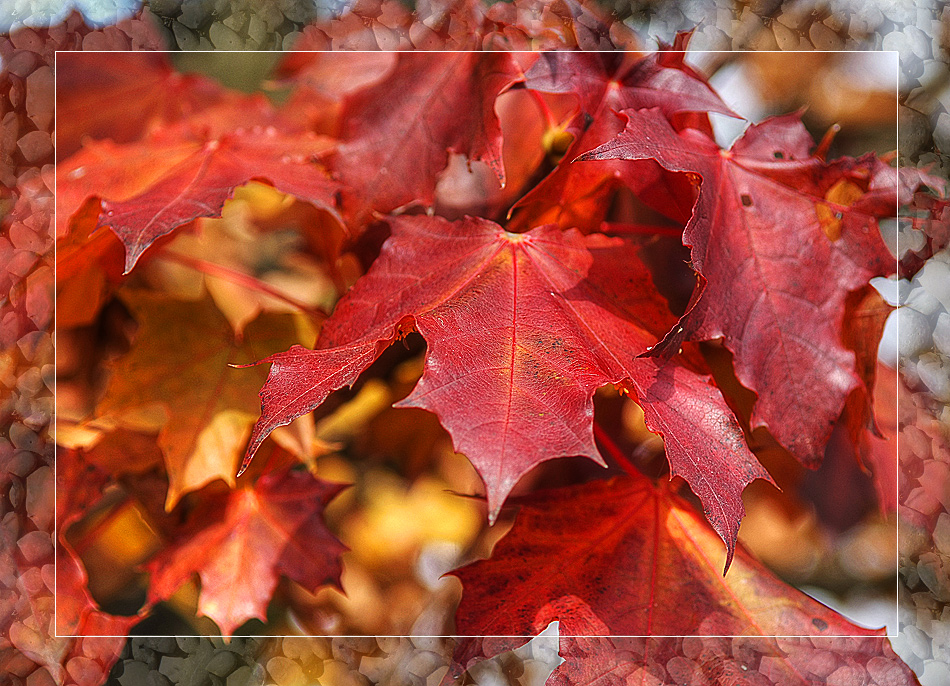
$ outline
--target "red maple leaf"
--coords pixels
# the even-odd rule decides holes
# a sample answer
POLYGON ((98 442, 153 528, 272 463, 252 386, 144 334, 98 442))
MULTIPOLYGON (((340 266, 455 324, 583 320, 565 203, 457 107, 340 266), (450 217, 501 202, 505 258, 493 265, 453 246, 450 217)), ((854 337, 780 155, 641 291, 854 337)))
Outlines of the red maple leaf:
POLYGON ((266 473, 252 488, 234 489, 225 498, 205 503, 202 511, 195 514, 174 541, 146 565, 152 576, 148 595, 151 602, 170 597, 195 572, 202 582, 198 608, 200 613, 213 619, 227 636, 253 616, 265 620, 267 605, 278 583, 278 572, 312 590, 324 584, 339 584, 341 570, 339 555, 346 549, 326 528, 322 518, 324 506, 344 487, 315 479, 305 472, 266 473))
POLYGON ((860 628, 826 607, 781 582, 740 547, 728 576, 720 574, 723 553, 714 534, 686 502, 671 493, 668 487, 656 488, 644 477, 598 481, 524 497, 512 530, 495 546, 490 559, 479 561, 453 572, 463 583, 463 597, 456 616, 458 632, 467 635, 538 635, 551 621, 559 621, 562 635, 711 636, 875 636, 884 633, 860 628))
POLYGON ((76 521, 102 497, 103 490, 110 480, 109 474, 85 459, 79 451, 59 448, 56 457, 56 482, 55 491, 57 526, 63 532, 68 526, 76 521))
POLYGON ((250 97, 225 88, 213 80, 196 74, 183 74, 174 70, 166 54, 158 52, 124 53, 121 69, 115 69, 116 57, 108 52, 79 52, 61 51, 56 60, 57 85, 56 92, 56 144, 58 157, 63 160, 81 148, 83 138, 109 139, 118 144, 135 140, 151 125, 172 123, 215 105, 224 105, 240 112, 250 97), (103 107, 105 101, 111 102, 109 107, 103 107))
POLYGON ((497 97, 521 79, 522 71, 511 53, 459 53, 441 54, 437 60, 426 54, 400 53, 395 69, 381 82, 349 95, 344 101, 342 141, 330 165, 346 188, 344 203, 354 224, 361 224, 372 211, 384 213, 410 203, 431 206, 438 175, 446 168, 449 151, 466 154, 470 160, 482 160, 489 164, 503 186, 505 181, 501 152, 502 136, 494 105, 497 97))
POLYGON ((668 119, 689 112, 714 112, 736 117, 702 77, 683 63, 681 53, 661 52, 645 57, 627 53, 546 52, 525 73, 525 87, 539 92, 573 94, 578 100, 578 114, 566 129, 574 138, 562 161, 551 174, 525 195, 516 205, 516 221, 541 222, 554 221, 564 228, 573 226, 586 230, 597 230, 609 208, 609 194, 625 185, 651 206, 685 224, 690 215, 693 193, 687 181, 667 173, 652 159, 632 164, 609 160, 591 164, 570 164, 579 153, 619 134, 624 129, 624 120, 616 113, 627 108, 658 107, 668 119))
POLYGON ((695 210, 682 239, 691 248, 692 264, 701 279, 690 307, 677 328, 651 354, 674 353, 683 339, 707 340, 721 337, 734 354, 737 379, 759 395, 752 416, 752 426, 768 426, 777 440, 805 464, 816 465, 849 393, 860 385, 854 354, 843 345, 841 332, 846 296, 876 275, 894 272, 895 262, 882 240, 876 219, 893 213, 896 206, 896 171, 870 156, 856 160, 844 159, 828 164, 811 153, 813 142, 795 113, 751 126, 726 152, 695 128, 677 132, 657 109, 624 112, 628 125, 617 138, 581 156, 580 160, 655 159, 668 170, 693 173, 702 179, 695 210))
POLYGON ((437 414, 452 437, 457 450, 468 456, 485 482, 492 520, 518 479, 542 461, 578 454, 604 464, 592 438, 593 392, 602 385, 620 384, 643 405, 648 426, 664 435, 672 472, 685 477, 702 502, 705 512, 726 543, 731 556, 743 510, 740 493, 753 478, 770 478, 745 445, 741 429, 710 379, 679 361, 663 364, 649 358, 637 359, 673 321, 631 242, 545 227, 515 235, 486 220, 469 218, 454 223, 435 217, 410 216, 392 219, 393 235, 367 275, 342 299, 321 332, 317 351, 297 346, 262 360, 273 364, 262 394, 262 416, 255 425, 244 461, 245 467, 269 432, 318 407, 332 391, 352 383, 400 333, 414 327, 428 342, 425 372, 412 394, 396 406, 425 408, 437 414))
POLYGON ((334 145, 329 139, 299 132, 285 132, 272 127, 238 128, 209 137, 205 126, 197 131, 187 124, 160 130, 141 141, 118 146, 107 141, 90 143, 59 169, 59 211, 64 218, 71 217, 91 196, 100 200, 97 228, 108 226, 125 245, 125 274, 130 271, 144 251, 158 238, 196 218, 217 216, 236 188, 252 180, 259 180, 331 212, 335 212, 335 193, 338 187, 315 161, 334 145), (156 166, 156 158, 164 162, 156 166))

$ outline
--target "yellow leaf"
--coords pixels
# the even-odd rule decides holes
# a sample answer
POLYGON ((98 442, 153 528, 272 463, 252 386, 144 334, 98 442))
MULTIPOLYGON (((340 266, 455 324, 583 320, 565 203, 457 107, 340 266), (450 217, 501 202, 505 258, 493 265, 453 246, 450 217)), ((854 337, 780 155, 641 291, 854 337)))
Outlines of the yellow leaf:
POLYGON ((243 368, 233 366, 253 363, 298 342, 294 319, 291 315, 263 314, 249 324, 239 339, 234 333, 232 327, 207 295, 199 301, 185 301, 143 291, 128 291, 120 296, 139 324, 130 352, 114 363, 110 382, 96 412, 99 417, 111 417, 124 427, 142 429, 129 420, 144 409, 160 407, 165 415, 160 427, 158 442, 164 454, 170 485, 166 507, 172 507, 182 495, 220 477, 233 484, 238 453, 243 449, 244 433, 259 412, 258 391, 267 374, 267 365, 243 368))

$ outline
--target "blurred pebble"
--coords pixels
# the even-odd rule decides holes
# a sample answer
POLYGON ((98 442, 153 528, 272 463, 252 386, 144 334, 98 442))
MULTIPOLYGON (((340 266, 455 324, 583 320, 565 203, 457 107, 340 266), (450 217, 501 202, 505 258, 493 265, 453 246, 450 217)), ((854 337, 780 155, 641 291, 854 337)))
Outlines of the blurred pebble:
POLYGON ((927 116, 917 110, 901 105, 898 111, 898 119, 899 133, 898 144, 902 155, 908 158, 914 158, 932 141, 930 121, 927 116))
POLYGON ((296 686, 304 681, 304 674, 302 668, 294 661, 286 657, 280 656, 276 656, 269 659, 266 664, 266 668, 268 673, 273 679, 278 686, 296 686))
POLYGON ((206 21, 210 16, 210 10, 205 8, 203 2, 192 0, 183 5, 183 9, 177 20, 185 26, 192 29, 196 29, 206 21))
POLYGON ((823 24, 836 33, 840 33, 847 27, 849 23, 847 14, 841 11, 838 11, 831 14, 831 15, 824 19, 823 24))
MULTIPOLYGON (((250 686, 254 683, 253 679, 254 675, 251 667, 245 665, 238 668, 227 677, 226 684, 228 686, 250 686)), ((261 678, 259 683, 263 683, 263 678, 261 678)))
POLYGON ((132 639, 132 654, 133 658, 148 665, 152 669, 157 668, 161 657, 153 650, 145 645, 143 641, 132 639))
POLYGON ((406 664, 406 670, 413 674, 422 677, 426 677, 437 669, 445 664, 444 656, 434 652, 423 650, 418 650, 406 664))
POLYGON ((224 677, 237 667, 238 659, 234 652, 227 650, 219 650, 208 663, 206 668, 209 673, 224 677))
POLYGON ((912 625, 905 628, 904 633, 908 643, 908 647, 921 659, 928 659, 931 655, 930 642, 927 637, 920 629, 912 625))
POLYGON ((151 637, 142 639, 143 644, 155 651, 165 654, 175 653, 177 649, 177 643, 174 637, 151 637))
POLYGON ((197 50, 199 45, 199 40, 198 36, 194 31, 178 21, 172 22, 172 31, 177 44, 183 50, 197 50))
POLYGON ((500 666, 496 660, 483 660, 469 668, 468 672, 470 676, 478 686, 509 686, 507 679, 500 666))
POLYGON ((909 58, 913 53, 910 43, 906 34, 898 30, 894 30, 883 37, 882 49, 886 51, 897 51, 899 54, 899 59, 902 63, 909 58))
POLYGON ((134 660, 126 660, 122 666, 122 673, 118 678, 118 682, 123 686, 140 686, 145 683, 149 673, 151 671, 148 665, 134 660))
POLYGON ((808 34, 811 41, 817 50, 839 50, 843 48, 843 41, 835 32, 825 25, 819 22, 814 22, 811 27, 808 34))
POLYGON ((939 300, 926 289, 920 286, 915 277, 913 284, 914 286, 907 297, 906 306, 918 312, 928 318, 933 317, 942 310, 942 306, 939 300))
POLYGON ((950 357, 950 314, 943 312, 938 315, 936 324, 932 334, 934 345, 937 351, 944 356, 950 357))
POLYGON ((898 354, 904 358, 914 358, 922 352, 930 348, 932 343, 931 331, 927 317, 909 306, 897 309, 895 314, 896 326, 900 333, 900 339, 898 345, 898 354))
POLYGON ((934 142, 938 150, 945 153, 950 153, 950 115, 946 112, 942 112, 938 117, 934 128, 933 137, 934 142))
POLYGON ((201 639, 198 637, 180 636, 175 639, 180 650, 187 653, 192 653, 196 651, 201 643, 201 639))
POLYGON ((924 353, 920 358, 917 364, 917 372, 921 381, 928 389, 935 399, 944 403, 950 403, 950 364, 946 363, 946 359, 935 353, 924 353))
POLYGON ((303 34, 298 31, 292 31, 285 35, 282 40, 282 50, 287 51, 292 50, 294 42, 303 34))
POLYGON ((774 22, 772 26, 773 33, 776 43, 780 50, 786 51, 791 50, 797 50, 799 46, 800 40, 800 35, 780 22, 774 22))
POLYGON ((932 296, 938 300, 945 310, 950 311, 950 265, 937 260, 928 260, 915 276, 915 280, 932 296))
POLYGON ((923 672, 919 679, 921 686, 945 686, 950 683, 950 667, 945 663, 933 660, 925 662, 923 672))
POLYGON ((178 679, 185 661, 183 657, 166 656, 161 658, 159 665, 159 671, 167 676, 171 679, 177 681, 178 679))
POLYGON ((914 25, 908 25, 904 27, 903 32, 907 39, 908 46, 917 57, 923 60, 929 59, 932 55, 931 40, 921 29, 914 25))
POLYGON ((209 29, 208 36, 215 49, 220 50, 239 50, 244 48, 244 43, 239 34, 224 24, 216 21, 209 29))
POLYGON ((182 5, 182 0, 149 0, 148 6, 152 12, 160 16, 164 16, 168 17, 176 15, 180 12, 182 5))
POLYGON ((158 671, 152 670, 149 673, 144 686, 173 686, 173 682, 165 675, 158 671))

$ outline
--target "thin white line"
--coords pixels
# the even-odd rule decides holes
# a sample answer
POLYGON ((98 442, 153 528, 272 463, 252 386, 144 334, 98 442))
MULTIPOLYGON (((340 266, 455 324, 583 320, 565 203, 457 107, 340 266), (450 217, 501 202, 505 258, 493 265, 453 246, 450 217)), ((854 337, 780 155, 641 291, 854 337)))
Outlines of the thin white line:
POLYGON ((58 373, 56 375, 58 350, 58 308, 56 304, 58 264, 57 215, 57 184, 59 163, 56 139, 58 132, 58 109, 56 105, 57 98, 58 58, 59 51, 54 51, 54 89, 53 93, 54 127, 52 139, 54 154, 53 218, 50 231, 53 242, 53 267, 54 283, 53 298, 54 304, 53 331, 53 354, 54 358, 53 391, 54 400, 51 420, 53 424, 54 511, 53 528, 54 563, 54 591, 53 636, 59 639, 58 628, 58 552, 59 548, 58 527, 58 461, 57 456, 58 439, 57 428, 58 420, 57 403, 58 373))
MULTIPOLYGON (((900 469, 899 450, 901 433, 899 424, 900 356, 898 355, 895 377, 895 392, 894 396, 895 410, 895 472, 895 537, 895 612, 894 621, 895 633, 893 638, 897 638, 900 634, 899 616, 901 579, 899 566, 900 532, 899 520, 900 516, 900 469)), ((899 197, 900 179, 899 175, 901 162, 900 155, 899 113, 900 67, 899 58, 895 56, 895 130, 897 158, 897 173, 895 193, 895 217, 896 237, 895 276, 900 279, 900 201, 899 197)), ((897 346, 900 351, 900 317, 895 317, 897 346)))
MULTIPOLYGON (((367 638, 364 634, 354 635, 333 634, 329 635, 236 635, 230 636, 206 634, 198 635, 95 635, 57 634, 58 581, 56 572, 58 555, 56 479, 57 460, 56 455, 56 382, 54 373, 53 448, 54 470, 54 638, 106 637, 111 638, 220 638, 229 640, 235 638, 367 638)), ((737 57, 752 53, 801 54, 854 54, 854 50, 687 50, 681 51, 686 56, 693 54, 726 54, 737 57)), ((57 331, 56 321, 58 312, 55 303, 57 278, 56 261, 57 250, 56 231, 56 180, 58 176, 58 153, 55 148, 54 136, 54 208, 51 232, 54 244, 54 336, 57 331)), ((694 638, 805 638, 810 639, 871 638, 865 635, 836 635, 825 636, 803 635, 784 635, 751 637, 743 635, 703 635, 689 634, 694 638)), ((535 638, 533 635, 377 635, 386 638, 535 638)), ((621 635, 613 634, 600 636, 559 634, 561 638, 680 638, 688 636, 657 635, 621 635)), ((899 153, 899 63, 896 58, 895 93, 898 146, 898 172, 900 167, 899 153)), ((231 53, 246 55, 260 53, 271 55, 271 51, 211 50, 192 50, 186 54, 200 53, 213 54, 231 53)), ((899 529, 895 520, 895 571, 897 578, 895 590, 899 593, 899 529)), ((377 50, 353 50, 344 52, 376 54, 383 52, 412 54, 421 52, 416 50, 381 51, 377 50)), ((54 54, 54 134, 56 130, 56 89, 58 50, 54 54)), ((597 50, 592 52, 612 54, 633 52, 646 56, 660 51, 597 50)), ((110 55, 129 54, 141 52, 132 50, 121 51, 89 50, 82 53, 106 53, 110 55)), ((484 53, 480 50, 439 50, 431 53, 484 53)), ((303 51, 291 49, 280 53, 296 52, 318 54, 329 53, 334 51, 303 51)), ((899 616, 899 599, 895 596, 895 621, 899 616)), ((863 51, 863 53, 889 53, 897 56, 897 51, 863 51)), ((511 52, 539 53, 551 51, 539 50, 511 52)), ((171 60, 172 51, 160 51, 171 60)), ((898 634, 884 634, 885 638, 896 638, 898 634)), ((899 199, 896 199, 895 214, 899 212, 899 199)), ((899 463, 894 470, 899 481, 899 463)), ((896 263, 899 270, 899 242, 896 263)), ((57 351, 54 345, 54 370, 57 351)), ((899 483, 895 493, 899 496, 899 483)), ((895 192, 899 189, 899 179, 895 192)), ((900 233, 898 224, 898 243, 900 233)), ((898 388, 900 383, 898 370, 898 388)), ((854 621, 843 615, 849 621, 854 621)))

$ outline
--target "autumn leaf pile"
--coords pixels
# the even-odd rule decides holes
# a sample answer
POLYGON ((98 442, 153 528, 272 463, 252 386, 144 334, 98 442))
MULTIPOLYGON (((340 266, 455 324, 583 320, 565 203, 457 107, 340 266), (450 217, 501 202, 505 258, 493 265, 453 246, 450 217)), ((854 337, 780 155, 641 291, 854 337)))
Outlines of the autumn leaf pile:
MULTIPOLYGON (((92 346, 95 370, 66 361, 58 415, 61 560, 78 580, 61 593, 82 593, 82 567, 73 554, 102 508, 126 496, 156 536, 138 560, 149 579, 140 617, 198 577, 197 610, 229 635, 253 618, 264 620, 281 578, 310 591, 340 583, 342 546, 323 519, 341 489, 315 467, 320 453, 339 449, 316 436, 312 415, 340 405, 340 391, 380 373, 396 341, 426 346, 420 379, 395 406, 431 412, 478 474, 488 522, 515 511, 513 526, 485 559, 455 571, 464 588, 454 627, 460 635, 535 636, 556 619, 563 635, 866 637, 862 649, 840 650, 832 669, 879 659, 878 668, 904 674, 878 631, 860 628, 781 582, 736 543, 746 485, 770 475, 749 446, 751 431, 766 429, 801 465, 817 467, 834 432, 842 434, 865 464, 882 467, 872 405, 877 340, 887 311, 866 284, 897 269, 878 228, 917 188, 875 155, 826 160, 830 138, 816 144, 795 113, 752 124, 728 150, 717 145, 708 115, 738 117, 687 63, 680 43, 654 54, 600 53, 288 54, 269 83, 272 98, 229 91, 201 77, 178 74, 158 55, 61 55, 58 66, 57 293, 59 334, 88 344, 90 330, 112 347, 92 346), (663 437, 664 463, 643 461, 595 410, 595 399, 618 392, 640 406, 644 430, 663 437), (752 411, 707 359, 712 347, 730 352, 729 373, 756 396, 752 411), (550 476, 568 456, 611 468, 567 471, 546 490, 531 487, 539 470, 550 476)), ((828 667, 783 658, 815 648, 794 643, 757 653, 775 683, 828 667)), ((122 633, 133 620, 95 612, 75 633, 100 633, 101 621, 122 633)), ((457 661, 500 650, 462 642, 457 661)), ((555 675, 569 683, 584 678, 576 661, 555 675)))

